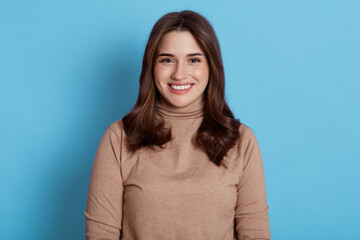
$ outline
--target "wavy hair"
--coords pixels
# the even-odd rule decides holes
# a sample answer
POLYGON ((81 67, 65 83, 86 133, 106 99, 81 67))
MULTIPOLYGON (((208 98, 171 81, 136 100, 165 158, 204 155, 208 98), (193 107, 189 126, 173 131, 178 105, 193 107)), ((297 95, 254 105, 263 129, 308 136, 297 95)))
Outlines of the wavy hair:
POLYGON ((192 140, 195 145, 206 152, 210 160, 218 166, 222 165, 226 167, 223 160, 229 150, 234 147, 240 136, 239 129, 241 122, 235 119, 225 99, 225 79, 220 47, 217 38, 213 29, 209 22, 201 15, 192 11, 187 10, 185 11, 168 13, 159 19, 155 24, 152 30, 144 52, 138 98, 133 110, 122 119, 124 130, 127 136, 127 141, 128 145, 133 152, 143 147, 152 147, 156 146, 163 147, 172 139, 171 130, 166 128, 163 119, 157 117, 155 105, 160 93, 157 90, 154 82, 153 69, 157 46, 164 34, 173 31, 189 31, 195 38, 205 53, 209 66, 209 81, 204 93, 204 117, 200 126, 192 140))

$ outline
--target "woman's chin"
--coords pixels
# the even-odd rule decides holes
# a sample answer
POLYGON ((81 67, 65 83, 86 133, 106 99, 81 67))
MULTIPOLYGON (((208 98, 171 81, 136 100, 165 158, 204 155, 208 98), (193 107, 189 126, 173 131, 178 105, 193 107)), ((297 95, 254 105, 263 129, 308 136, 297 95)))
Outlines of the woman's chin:
POLYGON ((190 103, 178 102, 169 102, 169 104, 171 107, 178 108, 183 108, 188 106, 189 104, 190 103))
POLYGON ((172 100, 168 101, 167 102, 170 107, 181 109, 181 108, 185 109, 190 108, 197 108, 198 105, 199 107, 202 103, 201 99, 196 100, 192 101, 191 102, 188 98, 186 101, 176 101, 172 100))
POLYGON ((165 99, 165 101, 161 101, 169 107, 178 108, 183 108, 191 104, 190 103, 189 101, 185 101, 177 99, 165 99))

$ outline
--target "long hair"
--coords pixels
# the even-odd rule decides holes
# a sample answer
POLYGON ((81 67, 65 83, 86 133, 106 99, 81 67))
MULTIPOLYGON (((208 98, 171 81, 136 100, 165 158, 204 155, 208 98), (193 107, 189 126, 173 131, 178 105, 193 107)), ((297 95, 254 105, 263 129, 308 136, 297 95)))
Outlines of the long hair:
POLYGON ((153 68, 157 46, 163 35, 172 31, 189 31, 195 38, 205 53, 209 66, 209 81, 204 93, 204 118, 196 134, 193 139, 193 143, 198 147, 207 153, 210 160, 218 166, 222 165, 226 167, 223 159, 231 148, 234 147, 240 136, 239 129, 241 123, 235 119, 225 99, 225 79, 220 47, 217 38, 213 29, 209 22, 201 15, 192 11, 187 10, 185 11, 168 13, 162 17, 155 23, 146 46, 144 54, 140 79, 140 87, 137 101, 132 111, 122 119, 124 130, 127 136, 127 141, 128 145, 133 152, 143 147, 152 147, 157 146, 162 147, 172 139, 171 130, 166 128, 163 119, 157 117, 155 105, 159 95, 154 82, 153 73, 153 68))

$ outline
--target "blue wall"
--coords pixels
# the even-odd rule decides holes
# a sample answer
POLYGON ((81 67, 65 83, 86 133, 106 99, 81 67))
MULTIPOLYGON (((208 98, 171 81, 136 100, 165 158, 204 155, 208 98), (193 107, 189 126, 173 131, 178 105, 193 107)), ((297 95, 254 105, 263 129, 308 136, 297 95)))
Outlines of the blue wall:
POLYGON ((237 117, 252 128, 259 141, 264 161, 269 207, 270 221, 273 239, 360 239, 359 221, 360 185, 360 139, 360 52, 360 1, 302 0, 295 1, 279 0, 225 1, 144 1, 97 0, 59 1, 37 0, 28 1, 0 0, 0 239, 84 239, 84 214, 87 191, 93 159, 102 134, 111 123, 119 119, 132 108, 136 98, 143 51, 152 26, 166 12, 190 9, 203 13, 213 25, 221 44, 226 73, 228 101, 237 117))

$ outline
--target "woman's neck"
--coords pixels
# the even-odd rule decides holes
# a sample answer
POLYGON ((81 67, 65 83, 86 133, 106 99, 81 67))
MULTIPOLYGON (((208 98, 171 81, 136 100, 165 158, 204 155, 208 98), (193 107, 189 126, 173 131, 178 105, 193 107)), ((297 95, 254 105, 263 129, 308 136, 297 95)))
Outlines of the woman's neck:
POLYGON ((164 117, 169 118, 177 118, 181 119, 190 118, 195 118, 202 117, 204 112, 204 102, 203 100, 195 102, 183 107, 177 107, 168 103, 163 100, 159 100, 156 104, 157 112, 164 117))

